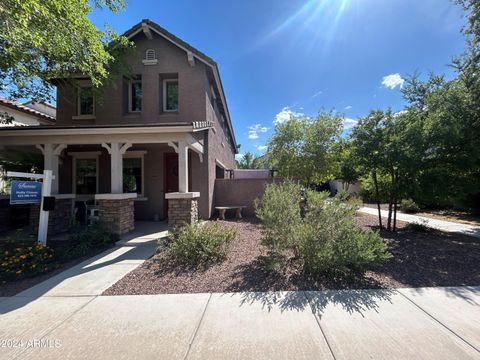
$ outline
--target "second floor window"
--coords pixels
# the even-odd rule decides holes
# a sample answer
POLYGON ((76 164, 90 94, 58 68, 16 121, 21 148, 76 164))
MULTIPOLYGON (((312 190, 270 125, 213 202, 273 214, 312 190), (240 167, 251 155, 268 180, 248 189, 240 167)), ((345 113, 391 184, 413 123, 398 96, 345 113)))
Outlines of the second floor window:
POLYGON ((94 115, 94 101, 93 90, 92 86, 82 86, 78 88, 78 107, 77 114, 81 116, 88 115, 94 115))
POLYGON ((163 111, 168 112, 174 112, 178 111, 178 79, 165 79, 163 86, 163 111))
POLYGON ((142 85, 141 78, 135 78, 137 79, 132 79, 129 84, 129 112, 141 112, 142 104, 142 85))

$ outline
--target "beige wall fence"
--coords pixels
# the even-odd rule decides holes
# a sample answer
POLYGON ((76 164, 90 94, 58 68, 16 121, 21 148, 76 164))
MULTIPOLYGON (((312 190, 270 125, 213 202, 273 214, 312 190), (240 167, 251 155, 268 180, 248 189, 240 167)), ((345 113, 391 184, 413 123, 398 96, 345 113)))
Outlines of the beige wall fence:
MULTIPOLYGON (((242 213, 246 216, 255 216, 254 205, 254 200, 263 196, 266 185, 275 181, 277 183, 284 180, 281 178, 266 178, 260 179, 254 178, 252 179, 215 179, 215 188, 214 192, 215 196, 215 206, 246 206, 242 213)), ((219 215, 215 211, 214 216, 219 215)))

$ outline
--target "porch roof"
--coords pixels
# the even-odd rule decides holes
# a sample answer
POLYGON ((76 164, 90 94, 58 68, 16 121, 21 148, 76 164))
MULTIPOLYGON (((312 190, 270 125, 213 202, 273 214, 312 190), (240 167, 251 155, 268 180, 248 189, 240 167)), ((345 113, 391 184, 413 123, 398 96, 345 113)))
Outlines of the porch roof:
POLYGON ((60 143, 65 144, 100 144, 104 142, 124 141, 131 143, 166 143, 172 141, 180 141, 189 133, 207 130, 213 125, 209 122, 179 122, 175 123, 147 124, 111 125, 94 125, 60 126, 55 125, 47 126, 20 126, 4 128, 0 128, 0 145, 32 145, 49 143, 56 144, 60 143))

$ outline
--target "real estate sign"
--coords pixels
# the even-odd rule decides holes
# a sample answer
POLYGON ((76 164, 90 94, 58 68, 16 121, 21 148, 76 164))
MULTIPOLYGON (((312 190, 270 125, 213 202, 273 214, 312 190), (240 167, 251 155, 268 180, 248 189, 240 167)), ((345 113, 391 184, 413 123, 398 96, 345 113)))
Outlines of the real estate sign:
POLYGON ((34 204, 41 203, 42 191, 42 183, 33 181, 12 181, 11 185, 10 204, 34 204))

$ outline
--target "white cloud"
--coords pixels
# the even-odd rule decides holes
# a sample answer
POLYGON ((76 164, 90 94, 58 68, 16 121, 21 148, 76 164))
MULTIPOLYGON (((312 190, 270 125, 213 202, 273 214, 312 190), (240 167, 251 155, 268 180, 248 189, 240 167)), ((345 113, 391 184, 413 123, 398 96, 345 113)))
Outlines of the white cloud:
POLYGON ((357 119, 347 118, 345 118, 344 123, 344 130, 347 130, 353 128, 356 124, 357 126, 358 121, 357 119))
POLYGON ((244 155, 245 154, 236 154, 235 156, 235 160, 240 161, 243 159, 244 155))
POLYGON ((259 124, 255 124, 253 125, 248 127, 249 131, 249 133, 248 138, 254 140, 254 139, 258 139, 259 136, 258 133, 264 133, 268 131, 268 128, 259 124))
POLYGON ((312 98, 315 98, 324 93, 322 92, 324 91, 319 90, 321 91, 319 91, 312 95, 312 98))
POLYGON ((401 77, 399 73, 394 73, 396 74, 391 74, 383 77, 382 84, 385 87, 389 88, 393 90, 394 89, 398 86, 402 88, 405 80, 401 77))
POLYGON ((264 152, 267 148, 267 146, 265 145, 259 145, 261 146, 256 146, 257 150, 262 151, 260 152, 264 152))
POLYGON ((285 107, 278 113, 277 113, 273 122, 275 125, 284 123, 284 122, 288 121, 292 118, 300 117, 304 117, 306 115, 305 114, 291 110, 289 107, 285 107))
POLYGON ((353 106, 349 105, 345 107, 345 110, 349 110, 353 108, 351 107, 353 106))

